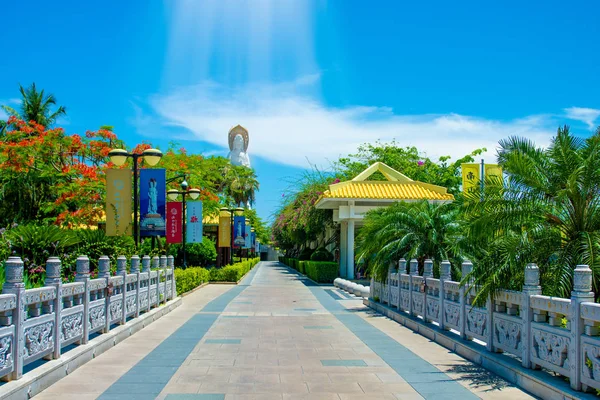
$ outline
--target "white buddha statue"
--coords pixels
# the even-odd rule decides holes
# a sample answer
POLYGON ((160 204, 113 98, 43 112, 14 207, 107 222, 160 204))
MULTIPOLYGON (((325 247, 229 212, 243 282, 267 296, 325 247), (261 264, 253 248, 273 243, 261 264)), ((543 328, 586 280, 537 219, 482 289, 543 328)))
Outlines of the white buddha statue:
POLYGON ((228 157, 232 165, 239 166, 251 167, 247 151, 249 139, 249 136, 247 130, 239 125, 231 129, 229 133, 229 144, 230 150, 228 157))

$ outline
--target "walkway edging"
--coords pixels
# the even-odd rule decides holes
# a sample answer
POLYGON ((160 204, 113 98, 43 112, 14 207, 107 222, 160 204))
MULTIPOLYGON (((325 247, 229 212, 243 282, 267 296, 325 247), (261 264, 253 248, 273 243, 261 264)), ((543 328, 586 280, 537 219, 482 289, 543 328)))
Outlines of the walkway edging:
POLYGON ((0 387, 0 398, 6 400, 19 400, 28 399, 38 394, 92 359, 108 350, 179 306, 183 302, 180 296, 158 307, 131 320, 124 325, 111 329, 108 333, 99 335, 84 345, 80 345, 64 354, 58 359, 49 361, 44 364, 23 375, 22 379, 9 382, 0 387))
POLYGON ((410 317, 386 306, 364 298, 363 303, 375 311, 424 336, 466 359, 498 375, 518 387, 540 398, 561 400, 566 399, 572 400, 585 399, 598 399, 593 395, 574 391, 570 388, 569 384, 558 379, 548 382, 549 375, 538 371, 522 368, 518 362, 501 355, 478 349, 476 344, 469 345, 469 343, 455 338, 435 327, 410 317))

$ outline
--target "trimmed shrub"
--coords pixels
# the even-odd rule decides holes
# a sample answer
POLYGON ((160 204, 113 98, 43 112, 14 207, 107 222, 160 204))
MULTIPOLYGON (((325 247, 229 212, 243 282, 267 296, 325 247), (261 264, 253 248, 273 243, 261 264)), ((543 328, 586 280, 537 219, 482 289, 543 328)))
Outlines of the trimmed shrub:
POLYGON ((176 289, 179 295, 190 291, 194 289, 204 283, 209 281, 209 270, 201 267, 190 267, 185 269, 177 268, 175 269, 176 289))
POLYGON ((299 265, 298 271, 303 274, 306 274, 306 266, 309 261, 298 261, 298 265, 299 265))
POLYGON ((307 261, 306 264, 306 275, 315 281, 319 283, 332 283, 334 279, 338 277, 338 270, 339 268, 337 263, 333 262, 307 261))
POLYGON ((334 258, 333 254, 323 247, 320 247, 311 255, 310 260, 313 261, 324 261, 331 262, 335 259, 334 258))

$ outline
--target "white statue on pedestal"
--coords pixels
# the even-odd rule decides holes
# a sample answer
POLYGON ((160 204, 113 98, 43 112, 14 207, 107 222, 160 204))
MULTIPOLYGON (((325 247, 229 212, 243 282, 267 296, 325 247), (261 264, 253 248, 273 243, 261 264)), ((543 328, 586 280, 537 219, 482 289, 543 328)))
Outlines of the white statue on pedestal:
POLYGON ((229 131, 229 146, 230 150, 228 157, 232 165, 239 166, 251 167, 247 151, 249 142, 249 135, 247 130, 241 126, 237 125, 229 131))

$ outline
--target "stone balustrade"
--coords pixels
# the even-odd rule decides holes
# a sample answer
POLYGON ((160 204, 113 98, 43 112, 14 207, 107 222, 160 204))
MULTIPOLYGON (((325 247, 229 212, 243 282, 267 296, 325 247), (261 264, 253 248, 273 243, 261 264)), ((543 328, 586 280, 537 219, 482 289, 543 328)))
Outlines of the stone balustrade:
MULTIPOLYGON (((474 306, 473 301, 478 288, 468 283, 462 285, 451 279, 449 261, 440 264, 440 279, 433 278, 432 260, 425 261, 424 276, 418 276, 416 259, 408 263, 403 259, 398 262, 398 270, 391 268, 386 282, 371 281, 369 300, 385 304, 394 309, 455 334, 462 339, 478 342, 491 352, 508 353, 520 360, 523 367, 551 371, 568 378, 572 388, 576 390, 600 389, 600 304, 595 303, 592 291, 592 273, 588 265, 580 265, 575 269, 573 278, 574 286, 570 299, 542 296, 538 268, 535 264, 529 264, 525 270, 525 283, 522 291, 500 290, 482 306, 474 306)), ((463 277, 474 268, 468 261, 462 264, 463 277)))
POLYGON ((150 260, 148 256, 143 256, 141 271, 139 257, 133 256, 130 261, 130 268, 127 274, 128 260, 123 256, 118 257, 115 276, 110 276, 110 260, 107 256, 100 257, 98 264, 98 278, 90 280, 90 263, 88 257, 81 256, 77 258, 75 283, 63 283, 61 277, 61 261, 54 256, 47 260, 44 287, 26 290, 23 279, 24 265, 20 257, 10 257, 5 263, 6 280, 0 295, 0 376, 4 381, 22 378, 24 366, 42 358, 55 359, 60 358, 62 349, 72 344, 86 344, 93 333, 108 333, 114 324, 123 325, 129 318, 133 318, 176 297, 174 273, 174 258, 164 256, 150 260))

